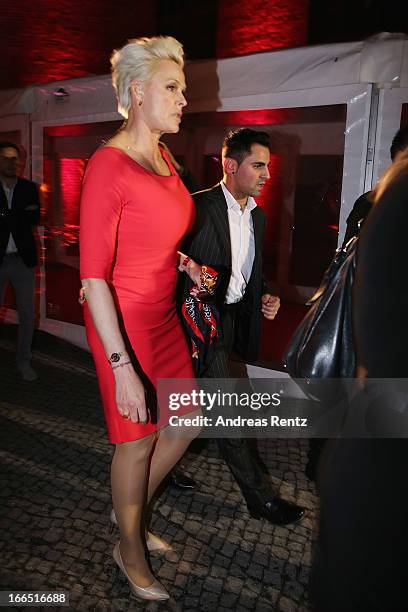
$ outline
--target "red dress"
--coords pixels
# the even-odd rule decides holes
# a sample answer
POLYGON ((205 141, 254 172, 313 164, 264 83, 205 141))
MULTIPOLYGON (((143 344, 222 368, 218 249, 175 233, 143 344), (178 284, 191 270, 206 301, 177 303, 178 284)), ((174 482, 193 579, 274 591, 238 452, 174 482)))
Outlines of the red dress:
MULTIPOLYGON (((196 216, 193 201, 164 151, 163 155, 171 171, 171 176, 161 176, 145 169, 120 149, 107 146, 97 150, 89 161, 84 179, 81 200, 80 245, 80 278, 102 278, 110 284, 126 341, 130 344, 141 371, 145 386, 155 388, 159 378, 194 378, 189 349, 176 311, 175 296, 177 277, 178 250, 184 237, 191 228, 196 216)), ((93 324, 89 309, 85 302, 84 315, 88 342, 94 357, 110 441, 116 443, 131 441, 147 436, 158 429, 153 417, 146 425, 132 423, 120 415, 116 406, 114 376, 101 342, 93 324)))

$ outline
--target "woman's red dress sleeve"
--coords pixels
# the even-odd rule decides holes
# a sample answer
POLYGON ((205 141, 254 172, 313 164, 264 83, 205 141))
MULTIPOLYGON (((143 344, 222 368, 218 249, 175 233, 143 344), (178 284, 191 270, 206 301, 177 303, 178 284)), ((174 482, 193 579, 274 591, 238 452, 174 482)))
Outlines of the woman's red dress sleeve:
POLYGON ((116 159, 109 155, 104 155, 105 151, 100 150, 90 159, 85 174, 82 187, 80 214, 80 278, 99 278, 107 280, 111 279, 111 274, 115 259, 118 226, 122 210, 122 200, 118 185, 120 173, 116 167, 116 159))

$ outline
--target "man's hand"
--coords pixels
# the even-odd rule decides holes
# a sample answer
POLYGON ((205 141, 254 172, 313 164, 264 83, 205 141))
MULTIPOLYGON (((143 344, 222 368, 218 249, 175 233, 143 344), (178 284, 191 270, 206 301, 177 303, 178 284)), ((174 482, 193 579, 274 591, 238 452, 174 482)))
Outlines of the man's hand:
POLYGON ((280 299, 278 296, 274 296, 270 294, 264 294, 262 297, 262 303, 261 310, 264 316, 269 320, 273 320, 275 317, 280 307, 280 299))

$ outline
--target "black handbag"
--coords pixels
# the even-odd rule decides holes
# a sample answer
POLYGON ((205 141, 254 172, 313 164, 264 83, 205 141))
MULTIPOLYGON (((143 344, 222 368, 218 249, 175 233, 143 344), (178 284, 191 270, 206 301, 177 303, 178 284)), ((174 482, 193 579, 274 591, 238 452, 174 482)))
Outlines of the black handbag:
POLYGON ((356 362, 353 338, 351 305, 352 299, 352 287, 355 274, 356 262, 357 237, 353 237, 344 248, 339 248, 324 275, 321 285, 307 304, 311 307, 294 333, 285 352, 283 360, 286 368, 291 377, 306 379, 347 378, 354 377, 356 362))

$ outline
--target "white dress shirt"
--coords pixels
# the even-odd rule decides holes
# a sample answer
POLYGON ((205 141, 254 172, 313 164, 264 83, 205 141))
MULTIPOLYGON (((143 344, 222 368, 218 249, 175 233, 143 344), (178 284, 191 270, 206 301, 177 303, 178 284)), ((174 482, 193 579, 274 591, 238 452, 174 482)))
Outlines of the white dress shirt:
POLYGON ((242 299, 251 275, 255 254, 255 244, 253 223, 252 219, 251 212, 257 205, 253 198, 249 196, 245 208, 242 210, 239 204, 228 190, 223 182, 221 182, 221 187, 225 196, 228 208, 228 216, 231 244, 232 273, 226 295, 225 303, 229 304, 236 303, 242 299))
MULTIPOLYGON (((11 209, 11 205, 14 192, 14 187, 15 189, 16 182, 9 188, 2 180, 1 183, 7 200, 8 208, 11 209)), ((7 254, 16 253, 17 249, 16 245, 11 233, 10 235, 6 251, 7 254)))

